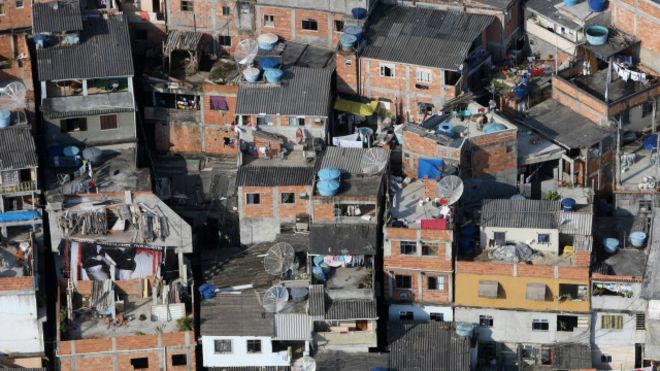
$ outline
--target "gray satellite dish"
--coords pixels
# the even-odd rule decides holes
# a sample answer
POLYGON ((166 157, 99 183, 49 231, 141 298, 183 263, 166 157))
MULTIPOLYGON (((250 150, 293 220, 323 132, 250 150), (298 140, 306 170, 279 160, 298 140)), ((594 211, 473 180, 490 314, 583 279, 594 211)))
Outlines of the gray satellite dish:
POLYGON ((0 108, 5 109, 10 111, 24 108, 26 103, 26 95, 27 91, 26 87, 22 82, 18 81, 14 81, 0 88, 0 108))
POLYGON ((234 58, 237 63, 241 65, 248 65, 252 63, 256 56, 258 52, 258 42, 254 39, 245 39, 238 44, 234 53, 234 58))
POLYGON ((437 183, 437 196, 443 199, 447 200, 447 205, 451 205, 455 203, 459 200, 463 193, 464 188, 463 183, 459 176, 451 175, 443 178, 437 183))
POLYGON ((293 268, 295 259, 295 253, 293 248, 290 244, 283 242, 279 242, 274 245, 268 250, 264 259, 264 267, 267 272, 272 275, 281 275, 293 268))
POLYGON ((293 365, 291 369, 293 371, 315 371, 316 369, 316 362, 313 358, 308 356, 304 356, 296 361, 293 365))
POLYGON ((360 164, 362 172, 371 175, 377 174, 381 172, 387 166, 388 156, 387 151, 383 149, 378 147, 374 147, 367 150, 363 156, 360 164))
POLYGON ((286 306, 289 298, 289 294, 287 288, 282 286, 273 286, 266 291, 263 298, 262 305, 264 309, 268 312, 273 313, 277 313, 284 309, 286 306))

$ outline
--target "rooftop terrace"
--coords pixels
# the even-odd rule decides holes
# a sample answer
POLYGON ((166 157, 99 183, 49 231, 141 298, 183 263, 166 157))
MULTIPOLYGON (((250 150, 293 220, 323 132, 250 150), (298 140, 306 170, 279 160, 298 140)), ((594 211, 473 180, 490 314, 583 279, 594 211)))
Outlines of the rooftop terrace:
POLYGON ((422 229, 422 220, 433 220, 437 221, 443 225, 443 229, 452 229, 452 223, 448 217, 443 217, 443 215, 450 215, 450 210, 448 206, 444 208, 439 204, 427 199, 427 191, 424 182, 418 179, 407 185, 403 185, 396 192, 393 198, 390 211, 392 219, 387 226, 394 227, 404 227, 414 229, 422 229))

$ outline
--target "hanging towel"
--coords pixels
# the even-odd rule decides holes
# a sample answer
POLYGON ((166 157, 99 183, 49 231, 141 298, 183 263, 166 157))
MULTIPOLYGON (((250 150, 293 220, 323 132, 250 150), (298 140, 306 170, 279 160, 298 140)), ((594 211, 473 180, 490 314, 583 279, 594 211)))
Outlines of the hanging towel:
POLYGON ((211 110, 217 110, 228 111, 229 109, 227 101, 225 96, 211 96, 210 99, 211 106, 211 110))

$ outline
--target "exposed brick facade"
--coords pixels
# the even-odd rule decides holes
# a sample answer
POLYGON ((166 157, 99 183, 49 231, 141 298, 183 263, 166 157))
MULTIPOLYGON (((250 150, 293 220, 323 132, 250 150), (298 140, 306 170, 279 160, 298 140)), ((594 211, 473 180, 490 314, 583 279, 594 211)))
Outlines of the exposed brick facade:
POLYGON ((307 214, 309 209, 309 197, 303 199, 300 196, 301 193, 311 194, 312 190, 311 186, 290 186, 268 187, 255 187, 243 186, 239 188, 239 199, 242 205, 242 213, 241 218, 259 218, 276 217, 283 221, 294 221, 297 214, 307 214), (260 204, 247 204, 247 193, 254 193, 259 194, 260 204), (294 202, 289 204, 282 203, 282 193, 294 193, 294 202))
POLYGON ((4 12, 2 16, 0 16, 0 32, 3 31, 23 29, 28 29, 32 27, 32 1, 21 1, 22 7, 16 7, 19 3, 15 1, 6 1, 4 4, 4 12))
POLYGON ((298 8, 278 7, 270 5, 256 5, 256 27, 257 33, 274 33, 284 40, 295 41, 312 44, 325 47, 336 47, 342 33, 336 30, 335 20, 343 20, 343 15, 326 11, 298 8), (303 28, 303 24, 309 28, 307 21, 316 21, 316 30, 303 28), (264 18, 269 17, 268 21, 264 18))
POLYGON ((30 276, 19 276, 17 277, 4 277, 0 278, 0 291, 9 291, 30 290, 34 289, 34 277, 30 276))
MULTIPOLYGON (((15 34, 9 33, 0 33, 0 62, 5 62, 5 68, 0 69, 0 80, 5 81, 13 81, 17 80, 22 81, 27 90, 27 110, 30 119, 34 119, 35 109, 35 104, 34 85, 32 75, 33 71, 30 57, 30 53, 27 42, 27 33, 20 32, 15 34)), ((9 2, 4 5, 14 6, 15 2, 9 2)), ((0 16, 0 21, 6 18, 12 18, 7 16, 0 16)), ((25 2, 25 7, 28 8, 28 2, 25 2)), ((29 5, 30 10, 32 5, 29 5)))
POLYGON ((625 32, 636 36, 641 42, 641 47, 640 56, 643 63, 660 72, 660 62, 657 57, 660 57, 660 38, 658 38, 658 31, 660 28, 660 5, 651 0, 613 0, 610 4, 610 8, 612 12, 613 25, 625 32))

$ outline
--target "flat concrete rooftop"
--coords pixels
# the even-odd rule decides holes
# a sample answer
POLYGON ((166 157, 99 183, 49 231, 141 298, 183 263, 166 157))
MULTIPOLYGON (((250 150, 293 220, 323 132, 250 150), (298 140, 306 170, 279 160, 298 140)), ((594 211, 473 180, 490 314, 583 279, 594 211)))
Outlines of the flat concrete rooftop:
POLYGON ((578 87, 586 91, 605 103, 605 95, 606 85, 608 86, 608 98, 607 102, 614 102, 635 94, 649 89, 658 84, 658 80, 653 76, 647 75, 649 82, 645 84, 631 80, 625 81, 616 74, 616 72, 612 71, 612 82, 607 84, 607 68, 595 72, 593 75, 585 76, 579 75, 572 78, 571 81, 578 87))

